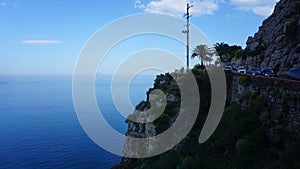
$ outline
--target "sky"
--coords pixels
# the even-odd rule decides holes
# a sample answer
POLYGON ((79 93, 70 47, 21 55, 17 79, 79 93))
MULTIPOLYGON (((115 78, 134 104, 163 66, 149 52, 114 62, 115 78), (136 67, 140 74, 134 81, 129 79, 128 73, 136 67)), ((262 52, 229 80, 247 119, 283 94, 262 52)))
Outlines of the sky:
MULTIPOLYGON (((187 1, 183 0, 113 0, 106 1, 92 0, 25 0, 0 0, 0 75, 72 75, 79 55, 84 46, 89 39, 96 31, 115 20, 125 16, 141 13, 149 13, 168 14, 183 19, 187 1)), ((278 0, 189 0, 188 2, 193 6, 191 9, 191 23, 201 30, 213 44, 223 42, 233 45, 234 44, 245 47, 247 38, 254 35, 257 31, 263 20, 267 18, 272 12, 275 5, 278 0)), ((107 73, 111 73, 125 56, 120 56, 124 53, 128 54, 148 47, 165 48, 184 60, 185 46, 174 43, 173 49, 164 44, 165 38, 148 35, 144 37, 138 37, 128 40, 117 47, 118 52, 113 50, 109 52, 104 63, 105 66, 99 68, 100 72, 107 73), (157 42, 161 42, 154 45, 150 42, 157 42)), ((183 24, 182 29, 186 29, 183 24)))

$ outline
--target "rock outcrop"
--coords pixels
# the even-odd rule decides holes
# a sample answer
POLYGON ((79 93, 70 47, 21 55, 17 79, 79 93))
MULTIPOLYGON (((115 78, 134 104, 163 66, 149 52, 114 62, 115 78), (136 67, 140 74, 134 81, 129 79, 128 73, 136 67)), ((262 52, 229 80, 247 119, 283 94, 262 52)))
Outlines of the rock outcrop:
POLYGON ((245 54, 243 58, 233 59, 233 64, 243 64, 249 66, 264 68, 270 68, 279 73, 282 74, 286 73, 290 68, 296 67, 300 67, 300 0, 281 0, 276 6, 273 14, 265 20, 259 28, 259 30, 253 37, 249 37, 247 41, 247 45, 245 50, 245 54))

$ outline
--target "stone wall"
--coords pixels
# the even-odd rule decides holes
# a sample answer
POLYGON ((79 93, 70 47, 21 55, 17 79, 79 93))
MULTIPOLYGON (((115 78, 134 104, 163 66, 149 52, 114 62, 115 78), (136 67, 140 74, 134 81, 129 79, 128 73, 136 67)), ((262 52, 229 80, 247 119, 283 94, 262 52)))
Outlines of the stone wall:
POLYGON ((291 80, 275 78, 259 76, 255 76, 243 74, 234 74, 232 77, 232 82, 228 94, 228 98, 229 102, 237 102, 241 104, 244 110, 245 109, 253 110, 253 106, 258 106, 262 103, 260 112, 255 112, 260 114, 262 118, 270 123, 276 124, 280 124, 284 125, 285 129, 289 130, 288 132, 292 133, 300 131, 300 81, 291 80), (242 84, 238 82, 240 77, 246 77, 251 80, 249 85, 242 84), (249 103, 255 101, 255 99, 248 99, 252 97, 259 98, 256 103, 249 103))

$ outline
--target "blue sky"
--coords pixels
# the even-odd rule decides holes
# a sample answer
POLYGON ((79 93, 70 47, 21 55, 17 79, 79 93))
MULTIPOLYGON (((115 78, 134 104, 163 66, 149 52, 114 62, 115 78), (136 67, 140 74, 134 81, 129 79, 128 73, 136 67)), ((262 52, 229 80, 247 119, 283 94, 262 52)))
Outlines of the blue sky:
MULTIPOLYGON (((118 18, 137 13, 165 13, 179 17, 182 17, 186 6, 186 0, 113 0, 106 1, 60 0, 29 0, 25 1, 17 0, 0 0, 0 19, 1 25, 0 30, 0 74, 4 75, 19 74, 72 74, 78 57, 82 48, 86 42, 97 30, 118 18)), ((248 36, 252 36, 258 29, 264 19, 271 14, 277 0, 190 0, 189 3, 195 6, 191 10, 192 17, 190 22, 198 27, 209 39, 213 43, 222 42, 244 46, 248 36)), ((183 44, 182 49, 174 48, 174 52, 180 57, 184 57, 185 48, 183 44)), ((138 39, 127 42, 126 46, 130 45, 135 46, 139 43, 138 39)), ((108 63, 117 62, 122 58, 119 57, 109 59, 108 63)), ((140 45, 143 49, 146 45, 140 45)))

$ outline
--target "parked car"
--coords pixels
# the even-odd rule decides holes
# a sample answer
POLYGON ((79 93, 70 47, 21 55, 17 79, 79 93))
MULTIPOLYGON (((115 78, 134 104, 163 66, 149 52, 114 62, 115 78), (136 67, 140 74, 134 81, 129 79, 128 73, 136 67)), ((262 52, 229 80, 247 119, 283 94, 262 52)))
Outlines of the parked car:
POLYGON ((255 75, 261 75, 261 71, 262 73, 261 69, 257 68, 249 68, 247 71, 248 74, 255 75))
POLYGON ((269 69, 264 69, 261 71, 261 75, 266 76, 275 77, 275 72, 274 74, 273 70, 269 69))
POLYGON ((237 71, 239 66, 237 65, 235 65, 231 68, 235 71, 237 71))
POLYGON ((293 79, 295 79, 300 80, 300 68, 291 68, 290 70, 289 68, 288 74, 288 78, 293 79))
POLYGON ((245 66, 239 66, 237 72, 240 73, 246 73, 246 69, 245 66))
POLYGON ((227 71, 232 71, 232 67, 230 66, 224 66, 224 70, 227 71))

